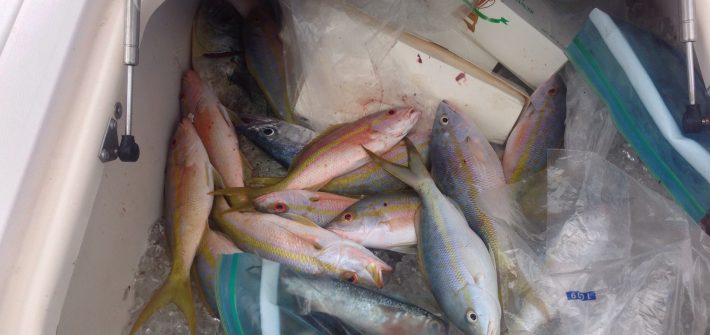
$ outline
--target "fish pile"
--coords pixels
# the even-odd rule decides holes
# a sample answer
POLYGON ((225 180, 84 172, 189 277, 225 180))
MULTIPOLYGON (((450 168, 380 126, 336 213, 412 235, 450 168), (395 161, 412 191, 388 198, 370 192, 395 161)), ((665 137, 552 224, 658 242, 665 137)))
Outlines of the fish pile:
POLYGON ((502 163, 482 132, 445 100, 438 107, 431 131, 412 132, 424 111, 406 106, 383 110, 317 134, 298 124, 286 86, 282 43, 280 39, 281 15, 277 1, 243 1, 203 0, 194 19, 192 39, 192 68, 182 77, 181 118, 170 143, 165 184, 165 229, 173 260, 169 276, 144 307, 129 332, 134 335, 156 310, 173 302, 185 316, 191 334, 197 330, 191 283, 193 279, 209 311, 218 317, 216 279, 220 256, 244 251, 278 263, 304 276, 282 277, 284 290, 311 306, 302 313, 316 312, 331 315, 356 331, 371 334, 445 334, 453 327, 466 334, 499 334, 503 331, 530 331, 551 319, 552 312, 506 251, 511 244, 503 225, 514 223, 515 203, 505 191, 492 203, 481 196, 489 190, 499 189, 545 168, 546 150, 562 144, 554 141, 564 126, 564 86, 556 75, 537 90, 507 144, 502 163), (379 293, 393 268, 369 249, 416 254, 418 267, 444 315, 437 315, 410 303, 379 293), (255 146, 289 171, 285 176, 256 176, 242 153, 246 144, 255 146), (520 304, 521 313, 508 318, 503 309, 510 304, 520 304))

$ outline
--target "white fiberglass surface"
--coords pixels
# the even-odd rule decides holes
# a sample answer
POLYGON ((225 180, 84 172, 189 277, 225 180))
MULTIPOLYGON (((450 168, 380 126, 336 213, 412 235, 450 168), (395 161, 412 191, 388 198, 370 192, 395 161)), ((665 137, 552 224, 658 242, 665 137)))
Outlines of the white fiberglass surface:
POLYGON ((181 1, 166 1, 151 17, 142 17, 148 21, 141 41, 140 64, 137 68, 135 78, 134 132, 141 151, 140 159, 135 163, 112 162, 105 165, 100 186, 76 264, 57 330, 57 334, 121 334, 129 316, 128 311, 133 302, 133 292, 131 288, 139 261, 146 248, 150 227, 162 216, 162 201, 164 172, 168 143, 179 114, 179 103, 180 79, 183 71, 189 67, 191 21, 198 1, 181 1))

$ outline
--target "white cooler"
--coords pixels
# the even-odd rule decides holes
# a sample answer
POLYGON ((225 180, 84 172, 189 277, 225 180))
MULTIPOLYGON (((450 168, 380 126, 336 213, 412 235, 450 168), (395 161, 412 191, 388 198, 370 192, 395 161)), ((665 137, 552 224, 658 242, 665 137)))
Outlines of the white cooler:
MULTIPOLYGON (((163 180, 168 143, 178 116, 181 74, 190 66, 190 29, 198 0, 146 0, 142 2, 140 63, 135 72, 134 134, 142 152, 137 163, 112 162, 102 163, 97 156, 108 120, 113 116, 116 101, 125 104, 126 68, 123 64, 124 0, 74 0, 70 1, 6 0, 0 6, 0 114, 0 186, 0 334, 119 334, 125 331, 134 294, 131 288, 140 258, 146 250, 149 229, 162 215, 163 180)), ((561 50, 555 49, 550 57, 561 63, 561 50)), ((539 81, 544 76, 530 74, 527 82, 539 81)), ((119 121, 119 135, 123 133, 125 115, 119 121)), ((496 45, 492 54, 507 52, 496 45)), ((528 58, 524 66, 535 69, 528 58)), ((549 73, 557 68, 547 64, 549 73)), ((541 35, 529 29, 536 39, 541 35)))

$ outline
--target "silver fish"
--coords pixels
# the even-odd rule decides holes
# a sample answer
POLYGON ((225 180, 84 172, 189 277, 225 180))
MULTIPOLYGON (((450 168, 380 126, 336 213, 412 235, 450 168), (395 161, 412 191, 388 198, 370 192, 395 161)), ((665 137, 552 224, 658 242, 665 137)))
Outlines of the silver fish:
POLYGON ((192 33, 192 67, 199 75, 214 91, 220 102, 229 109, 243 115, 269 115, 271 109, 265 96, 256 81, 248 71, 246 62, 242 36, 245 26, 244 20, 237 9, 228 2, 221 0, 202 0, 194 18, 192 33))
POLYGON ((298 154, 302 151, 303 147, 316 137, 316 133, 310 129, 291 123, 277 119, 254 116, 242 116, 239 122, 235 122, 235 126, 238 132, 246 137, 268 154, 283 166, 288 168, 298 154))
POLYGON ((497 275, 493 259, 481 238, 470 229, 464 216, 458 207, 438 189, 431 178, 421 157, 412 142, 406 138, 405 142, 409 156, 408 168, 400 165, 393 164, 368 151, 373 160, 379 164, 386 170, 413 188, 420 196, 422 203, 416 226, 418 260, 434 296, 449 320, 465 333, 472 335, 491 335, 500 333, 501 309, 498 294, 497 275))
POLYGON ((417 306, 394 299, 365 288, 342 282, 325 279, 308 279, 298 275, 292 274, 281 276, 281 284, 285 291, 299 298, 303 307, 301 313, 305 315, 314 312, 322 313, 334 316, 349 326, 366 334, 389 335, 412 334, 447 334, 448 326, 443 320, 431 313, 417 306))
POLYGON ((460 207, 470 227, 477 233, 490 249, 495 261, 501 288, 500 297, 503 306, 522 305, 520 315, 504 320, 509 329, 533 329, 550 318, 547 306, 541 299, 539 293, 531 286, 528 274, 520 270, 520 265, 513 255, 505 252, 512 249, 510 231, 505 228, 515 223, 518 213, 514 200, 507 192, 503 169, 494 150, 475 124, 468 122, 445 101, 438 106, 432 133, 431 149, 432 161, 432 176, 440 190, 460 207), (515 302, 521 298, 521 303, 515 302), (514 291, 515 295, 508 293, 514 291))

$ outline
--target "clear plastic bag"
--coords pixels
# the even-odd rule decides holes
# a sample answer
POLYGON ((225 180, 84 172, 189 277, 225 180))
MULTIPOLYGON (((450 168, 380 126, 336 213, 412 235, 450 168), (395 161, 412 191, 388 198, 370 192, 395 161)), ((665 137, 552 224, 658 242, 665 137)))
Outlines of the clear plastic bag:
MULTIPOLYGON (((543 235, 525 234, 541 225, 533 222, 507 222, 511 243, 505 252, 517 255, 519 269, 529 277, 531 284, 551 311, 552 318, 528 334, 704 334, 707 324, 709 298, 704 283, 709 279, 710 261, 710 241, 697 225, 674 203, 650 190, 595 153, 569 150, 551 151, 547 174, 538 177, 547 181, 546 200, 547 222, 543 235)), ((522 317, 519 305, 503 305, 504 310, 509 317, 522 317)))
MULTIPOLYGON (((707 164, 709 136, 703 133, 684 135, 680 130, 680 122, 686 107, 687 94, 684 58, 666 43, 648 33, 623 22, 613 20, 605 13, 595 10, 590 15, 582 30, 565 51, 570 59, 608 105, 611 116, 620 132, 633 147, 650 171, 659 179, 677 201, 697 223, 704 219, 710 207, 710 171, 707 164)), ((705 107, 707 98, 700 83, 696 89, 697 104, 705 107)), ((702 83, 702 79, 698 75, 695 82, 702 83)))
POLYGON ((566 97, 567 109, 566 126, 564 145, 566 149, 595 152, 605 158, 608 154, 618 133, 605 103, 588 84, 584 76, 575 69, 571 63, 567 63, 560 72, 562 78, 567 88, 566 97))

